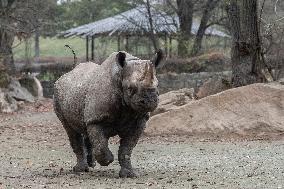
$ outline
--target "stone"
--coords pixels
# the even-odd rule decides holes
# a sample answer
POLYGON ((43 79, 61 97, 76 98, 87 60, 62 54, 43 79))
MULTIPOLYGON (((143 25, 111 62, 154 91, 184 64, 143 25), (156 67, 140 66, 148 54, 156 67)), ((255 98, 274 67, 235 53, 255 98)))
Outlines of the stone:
POLYGON ((171 91, 167 93, 160 95, 159 100, 159 104, 155 111, 151 113, 151 117, 152 116, 166 112, 177 108, 188 103, 193 100, 194 89, 193 88, 187 89, 189 88, 184 88, 179 90, 173 91, 171 91))
POLYGON ((34 102, 35 100, 34 96, 25 88, 21 86, 21 85, 18 80, 13 79, 8 86, 9 92, 8 92, 10 96, 17 100, 18 101, 34 102))
POLYGON ((6 88, 8 85, 10 81, 10 78, 6 71, 4 66, 1 64, 0 65, 0 88, 6 88))
POLYGON ((278 82, 283 85, 284 85, 284 78, 280 78, 277 82, 278 82))
POLYGON ((214 77, 207 80, 207 81, 202 84, 202 85, 198 90, 197 95, 196 93, 196 98, 200 99, 211 95, 216 94, 223 91, 231 88, 231 86, 230 82, 228 78, 220 77, 214 77))
POLYGON ((24 77, 19 80, 20 83, 22 87, 26 88, 34 97, 41 98, 43 97, 43 89, 40 81, 34 76, 32 76, 28 75, 24 77))
POLYGON ((5 90, 0 89, 0 112, 3 113, 10 113, 14 112, 18 110, 18 106, 16 100, 12 97, 6 92, 5 91, 5 90))

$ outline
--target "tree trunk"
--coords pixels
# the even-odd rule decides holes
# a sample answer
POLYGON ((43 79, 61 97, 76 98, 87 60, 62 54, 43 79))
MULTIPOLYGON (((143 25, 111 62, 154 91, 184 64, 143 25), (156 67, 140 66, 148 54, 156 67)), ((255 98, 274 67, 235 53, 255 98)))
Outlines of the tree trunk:
POLYGON ((231 57, 232 63, 232 86, 237 87, 259 82, 265 81, 265 77, 263 76, 262 71, 264 67, 264 61, 261 55, 262 51, 259 30, 258 4, 257 0, 230 0, 228 8, 228 13, 231 25, 232 41, 231 57))
POLYGON ((154 31, 155 33, 154 29, 153 20, 151 10, 151 6, 149 0, 146 1, 146 6, 147 10, 149 23, 150 29, 150 38, 153 44, 153 46, 155 50, 156 51, 157 51, 159 47, 158 48, 158 44, 154 31))
POLYGON ((26 64, 30 64, 32 63, 31 60, 31 42, 30 38, 24 38, 25 50, 25 58, 26 64))
POLYGON ((6 31, 4 28, 0 28, 0 88, 4 88, 7 87, 9 80, 9 75, 14 73, 15 72, 15 68, 14 63, 12 51, 12 46, 14 38, 14 35, 10 32, 6 31))
POLYGON ((202 16, 199 28, 197 33, 195 39, 191 53, 192 56, 196 55, 201 51, 202 47, 202 43, 203 37, 205 34, 205 32, 208 27, 208 22, 210 18, 211 14, 213 10, 217 5, 219 1, 220 0, 207 0, 202 16))
POLYGON ((188 54, 188 44, 191 37, 191 33, 193 18, 193 11, 194 5, 192 2, 192 0, 177 0, 177 6, 178 10, 177 13, 179 18, 180 28, 180 32, 178 38, 178 55, 181 57, 186 57, 188 54))
POLYGON ((39 40, 40 37, 39 28, 36 28, 35 33, 35 63, 38 63, 39 62, 40 50, 39 42, 40 38, 39 40))

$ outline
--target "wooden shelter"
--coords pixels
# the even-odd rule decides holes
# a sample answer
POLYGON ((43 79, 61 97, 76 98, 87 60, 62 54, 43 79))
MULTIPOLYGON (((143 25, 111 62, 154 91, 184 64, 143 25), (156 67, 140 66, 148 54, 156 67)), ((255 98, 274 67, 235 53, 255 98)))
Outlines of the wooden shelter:
MULTIPOLYGON (((142 6, 137 7, 117 15, 87 24, 61 32, 59 36, 63 37, 67 37, 78 36, 86 38, 86 59, 89 60, 89 42, 91 39, 91 59, 94 60, 94 41, 95 37, 104 36, 117 36, 118 42, 118 50, 120 50, 120 38, 121 36, 125 37, 126 41, 126 51, 128 44, 128 38, 131 36, 147 36, 151 31, 149 20, 149 13, 146 7, 142 6)), ((166 42, 168 37, 170 42, 171 44, 171 37, 177 34, 179 24, 177 16, 169 16, 164 12, 151 8, 151 15, 153 22, 153 28, 154 34, 160 36, 164 36, 166 42)), ((221 37, 228 37, 228 35, 211 27, 206 30, 206 35, 213 35, 221 37)), ((194 21, 192 27, 192 34, 196 34, 199 26, 199 22, 194 21)))

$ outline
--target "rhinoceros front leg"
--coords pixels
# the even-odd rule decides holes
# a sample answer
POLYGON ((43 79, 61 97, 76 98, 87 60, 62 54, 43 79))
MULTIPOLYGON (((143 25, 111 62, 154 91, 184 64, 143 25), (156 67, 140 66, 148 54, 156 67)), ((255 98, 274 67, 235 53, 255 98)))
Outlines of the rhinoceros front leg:
POLYGON ((85 146, 87 150, 87 162, 89 166, 90 167, 94 168, 96 164, 95 161, 95 159, 93 157, 93 148, 88 136, 85 136, 84 141, 85 146))
POLYGON ((126 132, 119 136, 121 137, 119 150, 118 153, 118 157, 119 163, 121 167, 119 174, 120 177, 124 178, 128 177, 129 178, 137 177, 138 175, 136 171, 134 171, 134 170, 131 163, 131 157, 132 151, 136 145, 140 137, 144 130, 146 121, 144 120, 137 125, 137 126, 130 129, 126 132))
POLYGON ((107 136, 105 130, 107 129, 101 125, 96 124, 94 125, 89 125, 87 128, 88 136, 93 149, 93 155, 99 164, 103 166, 106 166, 113 162, 114 158, 113 154, 112 153, 109 149, 108 146, 108 142, 109 136, 107 136))

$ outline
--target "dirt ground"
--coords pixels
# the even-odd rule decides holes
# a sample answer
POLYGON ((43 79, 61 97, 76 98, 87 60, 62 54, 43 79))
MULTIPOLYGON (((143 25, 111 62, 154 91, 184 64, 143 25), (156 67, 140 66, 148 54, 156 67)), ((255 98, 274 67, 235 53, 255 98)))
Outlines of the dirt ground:
MULTIPOLYGON (((130 179, 122 179, 118 178, 119 167, 117 159, 108 167, 102 167, 98 165, 88 173, 80 174, 75 174, 71 171, 75 161, 75 157, 71 149, 65 133, 54 113, 49 111, 25 111, 21 114, 7 115, 0 115, 0 189, 13 188, 115 188, 211 188, 228 188, 235 189, 244 188, 251 189, 284 188, 284 140, 226 140, 222 141, 190 136, 172 136, 153 138, 143 137, 133 152, 132 162, 140 174, 140 178, 130 179)), ((118 147, 116 138, 113 138, 110 145, 112 151, 116 156, 118 147)))

